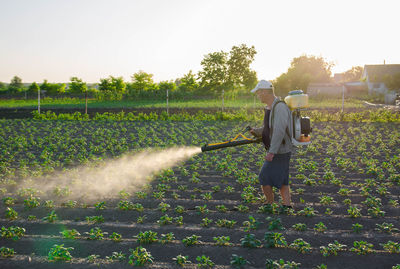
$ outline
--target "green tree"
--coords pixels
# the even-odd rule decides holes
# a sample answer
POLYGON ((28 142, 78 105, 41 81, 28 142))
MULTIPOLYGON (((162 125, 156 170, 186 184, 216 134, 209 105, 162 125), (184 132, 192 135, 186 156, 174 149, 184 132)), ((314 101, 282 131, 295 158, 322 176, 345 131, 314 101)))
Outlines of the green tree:
POLYGON ((131 76, 132 82, 127 85, 127 89, 128 93, 129 96, 134 97, 141 95, 145 95, 146 97, 149 93, 150 94, 158 89, 158 85, 153 81, 153 74, 147 73, 141 70, 139 72, 135 73, 131 76))
POLYGON ((175 91, 176 89, 177 88, 175 83, 171 81, 162 81, 158 83, 158 89, 163 92, 166 92, 167 88, 170 91, 175 91))
POLYGON ((11 93, 15 93, 23 90, 23 86, 22 79, 20 77, 16 76, 14 76, 11 80, 10 84, 8 86, 8 91, 11 93))
POLYGON ((235 89, 244 87, 247 89, 253 88, 257 83, 257 77, 256 72, 250 69, 250 65, 254 60, 256 53, 257 53, 254 46, 248 47, 244 44, 238 46, 233 46, 229 54, 228 67, 229 80, 235 89))
POLYGON ((126 85, 122 77, 116 77, 110 76, 109 78, 101 79, 100 82, 99 87, 99 91, 101 95, 100 97, 105 99, 108 100, 121 100, 123 96, 123 95, 126 91, 126 85))
POLYGON ((199 87, 199 85, 196 79, 194 73, 193 75, 192 70, 189 71, 189 72, 175 82, 178 86, 178 90, 184 92, 192 92, 196 91, 199 87))
POLYGON ((228 68, 228 53, 222 51, 218 52, 214 52, 207 54, 201 62, 203 70, 198 73, 198 75, 201 81, 200 83, 201 87, 214 92, 220 92, 224 89, 226 89, 232 85, 229 85, 228 68))
POLYGON ((343 78, 344 82, 353 82, 360 81, 361 77, 363 73, 363 67, 361 66, 353 66, 352 68, 343 73, 343 78))
POLYGON ((254 60, 256 52, 254 46, 248 47, 244 44, 237 46, 233 46, 229 53, 223 51, 210 53, 205 56, 201 63, 203 69, 198 74, 201 87, 216 92, 221 92, 222 89, 227 90, 232 90, 244 88, 250 88, 255 86, 257 82, 257 77, 256 72, 250 69, 250 65, 254 60))
POLYGON ((28 88, 27 93, 30 94, 37 94, 40 89, 39 85, 35 82, 33 82, 28 88))
POLYGON ((68 92, 72 93, 73 94, 80 94, 85 93, 88 89, 87 84, 80 79, 76 77, 71 77, 70 80, 68 92))
POLYGON ((391 90, 400 90, 400 72, 392 75, 386 75, 383 77, 383 81, 388 89, 391 90))
POLYGON ((319 83, 331 81, 331 69, 333 66, 333 64, 327 62, 321 57, 303 55, 293 59, 289 68, 287 72, 282 74, 273 82, 277 95, 285 96, 290 90, 300 89, 306 92, 309 83, 314 82, 319 82, 319 83))
POLYGON ((3 92, 7 91, 7 87, 6 84, 0 81, 0 93, 5 93, 3 92))
POLYGON ((50 83, 46 80, 44 80, 44 81, 40 86, 40 90, 45 92, 48 95, 56 95, 65 93, 66 84, 62 83, 50 83))

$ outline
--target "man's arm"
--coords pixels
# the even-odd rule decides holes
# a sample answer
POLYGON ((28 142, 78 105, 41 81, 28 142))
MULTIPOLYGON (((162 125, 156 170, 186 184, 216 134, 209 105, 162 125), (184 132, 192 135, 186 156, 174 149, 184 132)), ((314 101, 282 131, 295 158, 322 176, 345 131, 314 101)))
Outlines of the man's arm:
POLYGON ((268 153, 276 154, 277 153, 286 133, 286 129, 288 125, 289 113, 287 109, 285 108, 285 104, 281 103, 278 103, 275 108, 273 125, 271 143, 268 153))

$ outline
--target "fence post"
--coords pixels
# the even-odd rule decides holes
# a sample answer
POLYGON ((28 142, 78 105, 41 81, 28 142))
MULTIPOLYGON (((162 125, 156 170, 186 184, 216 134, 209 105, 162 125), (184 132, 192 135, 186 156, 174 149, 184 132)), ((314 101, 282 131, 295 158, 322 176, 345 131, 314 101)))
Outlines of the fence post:
POLYGON ((342 88, 342 110, 341 110, 343 114, 344 110, 344 95, 345 87, 343 83, 342 88))
POLYGON ((40 91, 42 90, 38 89, 38 112, 40 115, 40 91))
POLYGON ((87 101, 88 98, 87 93, 87 89, 85 92, 85 114, 87 114, 87 110, 88 100, 87 101))
POLYGON ((166 101, 167 111, 167 115, 169 115, 169 92, 167 88, 166 93, 166 101))
POLYGON ((222 90, 222 113, 224 110, 224 90, 222 90))

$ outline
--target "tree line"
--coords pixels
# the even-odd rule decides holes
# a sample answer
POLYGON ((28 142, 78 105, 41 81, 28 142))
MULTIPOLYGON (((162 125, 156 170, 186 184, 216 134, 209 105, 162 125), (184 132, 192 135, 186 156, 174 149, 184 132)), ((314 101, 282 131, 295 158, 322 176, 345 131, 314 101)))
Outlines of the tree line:
MULTIPOLYGON (((242 44, 238 46, 233 46, 229 52, 219 51, 206 54, 201 62, 202 69, 196 74, 190 71, 179 79, 157 82, 153 81, 153 74, 140 71, 133 74, 130 81, 126 81, 121 77, 110 76, 100 79, 99 83, 89 84, 77 77, 71 77, 69 83, 51 83, 45 80, 41 83, 32 82, 29 86, 25 86, 20 77, 14 76, 8 85, 0 81, 0 93, 17 95, 23 93, 30 95, 36 94, 40 90, 47 96, 61 96, 89 94, 99 99, 112 100, 120 100, 124 98, 150 98, 165 97, 167 89, 172 95, 191 96, 199 96, 203 95, 220 96, 223 90, 227 96, 233 97, 246 94, 258 83, 257 73, 249 67, 253 62, 257 53, 254 47, 242 44)), ((272 81, 278 95, 285 96, 290 90, 297 89, 306 90, 309 83, 316 82, 332 82, 332 65, 323 58, 314 56, 302 55, 293 59, 287 71, 272 81)), ((343 75, 344 81, 355 81, 360 80, 363 68, 358 66, 346 71, 343 75)))

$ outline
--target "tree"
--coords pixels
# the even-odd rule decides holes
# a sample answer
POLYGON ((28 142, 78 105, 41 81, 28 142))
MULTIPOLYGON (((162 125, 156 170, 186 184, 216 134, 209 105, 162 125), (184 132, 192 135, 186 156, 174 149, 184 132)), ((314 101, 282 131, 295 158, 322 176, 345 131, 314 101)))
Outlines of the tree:
POLYGON ((39 85, 35 82, 33 82, 28 88, 28 94, 37 94, 40 89, 39 85))
POLYGON ((44 80, 44 81, 40 86, 40 90, 43 91, 48 95, 54 95, 61 94, 65 93, 66 84, 62 83, 56 84, 58 83, 50 83, 46 80, 44 80))
POLYGON ((8 91, 11 93, 15 93, 23 90, 23 86, 22 79, 17 76, 14 76, 11 80, 11 81, 8 87, 8 91))
POLYGON ((68 91, 73 94, 80 94, 85 93, 88 89, 87 84, 80 79, 76 77, 71 77, 70 80, 71 81, 69 84, 69 89, 68 91))
POLYGON ((102 96, 101 97, 108 100, 121 100, 126 90, 126 85, 122 77, 116 77, 110 76, 109 78, 101 79, 100 81, 99 88, 99 92, 100 92, 102 96))
POLYGON ((162 81, 158 83, 158 88, 159 90, 164 92, 168 89, 170 91, 175 91, 176 89, 177 88, 175 83, 171 81, 162 81))
POLYGON ((355 66, 343 73, 343 81, 346 82, 351 82, 360 81, 361 77, 363 73, 363 67, 359 66, 355 66))
POLYGON ((254 88, 257 83, 257 77, 256 72, 250 69, 250 65, 254 60, 256 53, 257 53, 254 46, 248 47, 244 44, 238 46, 233 46, 230 52, 230 56, 228 62, 229 79, 233 85, 234 88, 240 88, 244 86, 248 89, 250 88, 254 88))
POLYGON ((7 89, 6 84, 0 81, 0 93, 4 93, 7 89))
POLYGON ((136 96, 140 94, 140 93, 153 91, 158 89, 158 85, 153 81, 153 74, 149 74, 141 70, 139 72, 135 73, 131 76, 132 82, 127 85, 127 89, 129 96, 136 96))
POLYGON ((227 90, 231 90, 243 88, 249 88, 254 87, 257 82, 256 72, 250 69, 250 65, 254 60, 256 52, 254 46, 248 47, 244 44, 237 46, 233 46, 229 53, 223 51, 210 53, 205 56, 201 63, 203 69, 198 75, 201 81, 200 86, 215 92, 220 92, 222 89, 227 90))
POLYGON ((400 90, 400 72, 392 75, 386 75, 383 77, 383 81, 388 89, 391 90, 400 90))
POLYGON ((191 70, 181 78, 176 81, 175 83, 178 87, 179 92, 180 91, 187 92, 193 92, 198 89, 199 85, 196 79, 194 73, 193 75, 192 70, 191 70))
POLYGON ((309 83, 314 82, 319 82, 319 83, 331 81, 331 69, 333 66, 333 64, 327 62, 321 57, 303 55, 293 59, 289 68, 287 72, 282 74, 277 78, 273 82, 275 88, 276 94, 282 96, 286 95, 290 90, 300 89, 306 92, 309 83))
POLYGON ((201 80, 201 87, 211 90, 215 92, 219 92, 223 89, 229 87, 228 70, 228 64, 227 66, 228 58, 228 53, 222 51, 218 52, 214 52, 207 54, 201 62, 202 67, 203 65, 203 70, 199 72, 199 77, 201 80))

